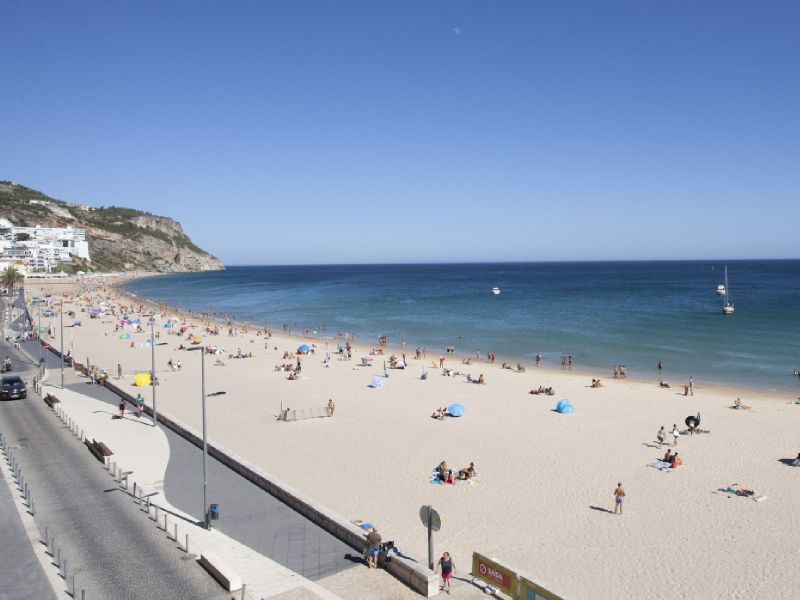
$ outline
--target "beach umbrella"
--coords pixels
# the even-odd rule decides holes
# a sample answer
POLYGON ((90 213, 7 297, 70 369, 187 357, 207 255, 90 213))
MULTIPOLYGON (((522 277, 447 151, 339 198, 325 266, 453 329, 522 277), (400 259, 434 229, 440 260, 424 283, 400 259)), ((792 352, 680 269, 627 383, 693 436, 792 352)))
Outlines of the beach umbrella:
POLYGON ((385 383, 385 379, 381 377, 377 376, 376 376, 372 378, 372 383, 371 381, 370 387, 378 389, 383 388, 385 383))
POLYGON ((459 417, 465 415, 465 407, 460 404, 454 403, 449 406, 447 410, 448 414, 453 417, 459 417))
POLYGON ((574 409, 570 402, 566 399, 562 399, 557 403, 556 407, 556 411, 562 414, 568 414, 573 413, 574 409))
POLYGON ((170 322, 166 323, 164 323, 163 327, 166 328, 173 328, 173 324, 170 322))
POLYGON ((298 351, 301 352, 307 352, 311 349, 310 348, 307 344, 303 344, 298 347, 298 351))
POLYGON ((131 337, 129 333, 124 333, 119 336, 119 339, 124 340, 130 339, 130 337, 131 337))

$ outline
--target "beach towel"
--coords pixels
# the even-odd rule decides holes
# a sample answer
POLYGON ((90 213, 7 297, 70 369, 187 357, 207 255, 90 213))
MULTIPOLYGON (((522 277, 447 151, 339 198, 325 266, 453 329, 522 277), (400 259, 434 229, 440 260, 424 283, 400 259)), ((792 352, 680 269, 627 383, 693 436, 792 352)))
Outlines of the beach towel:
POLYGON ((647 466, 655 468, 663 472, 668 472, 672 471, 672 465, 669 463, 658 459, 654 459, 647 463, 647 466))

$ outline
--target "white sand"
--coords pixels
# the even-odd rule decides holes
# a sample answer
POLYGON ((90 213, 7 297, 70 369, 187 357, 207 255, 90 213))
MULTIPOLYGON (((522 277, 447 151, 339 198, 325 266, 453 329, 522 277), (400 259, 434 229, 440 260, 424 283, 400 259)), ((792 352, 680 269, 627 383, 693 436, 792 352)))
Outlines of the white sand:
MULTIPOLYGON (((273 369, 286 349, 292 350, 304 341, 274 334, 269 351, 254 331, 231 338, 223 326, 221 336, 203 336, 204 343, 223 346, 228 353, 253 351, 254 359, 225 360, 227 367, 213 366, 214 358, 206 356, 206 392, 225 391, 225 395, 208 398, 209 437, 348 518, 370 520, 405 552, 424 561, 427 537, 417 515, 421 504, 432 504, 442 515, 443 527, 436 537, 436 550, 450 550, 462 574, 468 573, 472 550, 496 557, 576 598, 794 598, 800 586, 796 547, 800 529, 797 488, 800 470, 779 462, 797 455, 800 408, 783 395, 760 396, 742 389, 735 393, 754 409, 734 412, 732 391, 698 385, 694 397, 684 397, 676 387, 663 391, 654 383, 605 379, 603 389, 588 388, 592 376, 532 367, 523 375, 484 364, 466 367, 449 358, 445 366, 487 377, 488 385, 472 385, 430 367, 434 358, 428 353, 428 381, 419 380, 423 361, 410 360, 409 370, 392 370, 383 390, 368 388, 372 375, 382 373, 382 357, 375 357, 375 367, 354 369, 367 352, 355 350, 351 361, 332 360, 330 369, 323 366, 324 342, 318 342, 318 354, 303 359, 303 380, 292 381, 273 369), (668 430, 699 410, 710 434, 681 438, 677 449, 687 464, 666 474, 644 465, 665 452, 653 447, 656 432, 662 424, 668 430), (443 459, 456 470, 475 461, 480 483, 442 486, 429 483, 430 470, 443 459), (281 404, 295 408, 325 405, 329 397, 336 401, 335 417, 288 423, 275 421, 281 404), (455 402, 465 405, 466 416, 441 422, 429 418, 434 408, 455 402), (769 497, 761 502, 715 492, 730 483, 739 483, 769 497), (620 480, 628 494, 623 517, 610 514, 613 490, 620 480), (575 413, 563 416, 552 411, 559 398, 571 399, 575 413), (555 397, 529 395, 528 390, 541 384, 555 386, 555 397)), ((159 322, 160 338, 169 345, 156 347, 158 408, 200 430, 200 353, 177 351, 181 338, 167 334, 159 322), (174 373, 165 367, 169 357, 183 362, 182 372, 174 373)), ((79 362, 87 356, 114 375, 119 361, 131 383, 133 372, 150 368, 150 349, 132 349, 114 333, 110 315, 103 322, 79 315, 84 324, 65 333, 67 347, 72 337, 79 362)), ((149 339, 149 332, 131 335, 136 342, 149 339)), ((65 310, 81 310, 77 302, 65 310)))

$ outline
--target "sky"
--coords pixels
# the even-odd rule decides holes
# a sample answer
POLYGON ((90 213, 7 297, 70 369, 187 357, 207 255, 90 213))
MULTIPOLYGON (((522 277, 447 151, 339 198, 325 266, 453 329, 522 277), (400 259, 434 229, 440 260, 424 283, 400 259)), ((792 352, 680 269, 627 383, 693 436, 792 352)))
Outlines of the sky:
POLYGON ((0 0, 0 176, 64 200, 98 206, 126 206, 176 218, 196 243, 231 265, 266 264, 799 257, 796 229, 800 214, 800 7, 797 0, 761 2, 554 1, 544 2, 333 2, 267 1, 61 2, 0 0))

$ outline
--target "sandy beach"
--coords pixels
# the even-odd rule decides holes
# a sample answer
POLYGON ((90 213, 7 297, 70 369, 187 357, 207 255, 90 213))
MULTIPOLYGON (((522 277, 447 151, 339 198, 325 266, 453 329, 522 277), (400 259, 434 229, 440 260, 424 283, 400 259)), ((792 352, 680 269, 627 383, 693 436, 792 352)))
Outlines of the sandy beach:
MULTIPOLYGON (((800 452, 800 408, 790 396, 710 386, 696 380, 694 396, 683 396, 682 381, 662 390, 656 381, 613 380, 608 372, 563 371, 558 365, 528 366, 523 374, 485 363, 462 365, 461 356, 445 358, 444 367, 486 379, 486 385, 469 384, 464 376, 443 377, 438 352, 417 361, 407 349, 408 369, 389 370, 382 389, 368 387, 374 375, 383 376, 383 356, 370 356, 371 345, 355 345, 352 360, 341 360, 334 342, 326 342, 332 360, 325 366, 326 341, 285 336, 274 330, 268 342, 253 329, 230 336, 226 325, 220 325, 220 335, 207 335, 200 319, 165 311, 158 318, 159 344, 155 349, 158 409, 200 430, 200 353, 177 350, 190 334, 200 336, 203 344, 225 348, 221 356, 206 355, 209 437, 351 520, 371 521, 406 553, 424 560, 427 536, 419 518, 420 505, 432 504, 441 514, 443 525, 435 539, 436 551, 449 550, 462 576, 468 572, 473 550, 495 557, 573 598, 793 598, 800 583, 796 562, 800 517, 797 507, 799 470, 787 464, 800 452), (685 417, 702 414, 701 427, 711 433, 680 437, 676 448, 685 464, 666 472, 646 465, 666 453, 654 442, 659 427, 685 429, 685 417), (476 463, 477 481, 443 485, 430 483, 431 470, 444 459, 455 470, 476 463), (335 400, 334 417, 285 423, 275 419, 281 408, 319 407, 335 400), (304 343, 316 346, 314 354, 302 357, 301 379, 292 382, 274 366, 297 361, 281 357, 304 343), (462 403, 467 414, 441 421, 430 418, 436 407, 462 403), (611 514, 614 488, 621 481, 627 492, 623 516, 611 514), (759 501, 718 491, 736 483, 766 497, 759 501), (570 399, 575 413, 562 415, 553 410, 561 398, 570 399), (555 396, 529 394, 540 385, 555 387, 555 396), (732 410, 736 396, 752 409, 732 410), (169 359, 182 362, 180 372, 166 366, 169 359), (172 330, 162 327, 172 317, 181 319, 172 330), (604 387, 590 388, 591 378, 601 377, 604 387), (239 349, 253 358, 230 359, 239 349), (362 366, 361 357, 373 357, 372 366, 362 366)), ((110 287, 65 302, 65 327, 80 319, 81 326, 65 328, 64 344, 81 363, 88 357, 115 378, 120 363, 125 384, 134 395, 133 374, 150 370, 149 330, 114 329, 120 315, 90 319, 88 310, 102 299, 124 305, 139 304, 110 287)), ((57 318, 42 318, 42 327, 52 324, 54 335, 43 338, 59 347, 57 318)), ((150 388, 140 391, 150 405, 150 388)))

